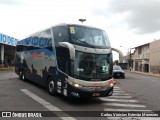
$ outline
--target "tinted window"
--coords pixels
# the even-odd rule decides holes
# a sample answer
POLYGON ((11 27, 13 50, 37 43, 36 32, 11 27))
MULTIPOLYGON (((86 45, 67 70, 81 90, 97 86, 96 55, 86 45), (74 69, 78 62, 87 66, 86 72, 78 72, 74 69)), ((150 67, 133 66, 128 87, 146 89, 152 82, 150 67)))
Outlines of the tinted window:
POLYGON ((109 78, 110 72, 110 68, 111 70, 110 65, 111 61, 109 60, 111 56, 109 55, 107 55, 103 54, 105 55, 95 54, 85 53, 77 51, 76 52, 76 57, 74 61, 74 74, 76 77, 80 77, 84 79, 88 78, 91 79, 105 79, 109 78))
POLYGON ((69 40, 68 37, 68 28, 64 26, 57 26, 59 27, 54 27, 53 29, 54 39, 56 43, 61 42, 67 42, 69 40))
POLYGON ((49 28, 48 30, 34 34, 31 36, 23 40, 18 42, 17 47, 17 51, 20 51, 25 50, 23 51, 29 50, 40 49, 45 48, 51 51, 52 51, 52 40, 51 31, 49 28))
POLYGON ((83 46, 90 47, 105 48, 110 48, 110 43, 106 33, 103 31, 99 29, 92 28, 79 26, 70 26, 69 29, 70 29, 71 39, 74 44, 77 44, 83 46))

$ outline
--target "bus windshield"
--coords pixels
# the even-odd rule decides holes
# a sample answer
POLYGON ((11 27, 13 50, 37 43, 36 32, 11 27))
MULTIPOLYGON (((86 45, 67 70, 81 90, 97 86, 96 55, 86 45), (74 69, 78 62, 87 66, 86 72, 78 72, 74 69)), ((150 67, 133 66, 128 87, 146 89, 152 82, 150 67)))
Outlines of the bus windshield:
POLYGON ((70 26, 70 28, 71 40, 73 44, 79 45, 87 47, 98 48, 107 49, 105 48, 110 48, 110 44, 107 34, 103 31, 99 29, 92 28, 79 26, 70 26))
POLYGON ((77 78, 85 80, 96 80, 94 81, 99 80, 103 80, 101 79, 105 80, 108 79, 108 78, 110 74, 110 67, 111 61, 110 57, 111 59, 110 53, 109 55, 103 54, 105 55, 93 54, 87 53, 76 51, 76 57, 74 61, 74 74, 75 78, 77 78))

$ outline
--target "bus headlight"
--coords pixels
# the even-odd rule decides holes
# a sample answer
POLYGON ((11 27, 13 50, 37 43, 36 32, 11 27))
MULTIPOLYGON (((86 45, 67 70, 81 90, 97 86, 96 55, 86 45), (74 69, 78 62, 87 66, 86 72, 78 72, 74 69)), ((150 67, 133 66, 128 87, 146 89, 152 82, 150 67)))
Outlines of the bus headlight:
POLYGON ((73 86, 77 88, 83 88, 83 86, 77 83, 75 83, 71 81, 68 80, 68 83, 73 86))
POLYGON ((79 84, 75 83, 74 86, 79 88, 81 86, 79 84))
POLYGON ((83 88, 83 86, 79 84, 75 83, 74 82, 74 87, 79 88, 83 88))
POLYGON ((111 87, 115 86, 114 85, 114 81, 112 79, 107 81, 108 82, 108 86, 111 87))

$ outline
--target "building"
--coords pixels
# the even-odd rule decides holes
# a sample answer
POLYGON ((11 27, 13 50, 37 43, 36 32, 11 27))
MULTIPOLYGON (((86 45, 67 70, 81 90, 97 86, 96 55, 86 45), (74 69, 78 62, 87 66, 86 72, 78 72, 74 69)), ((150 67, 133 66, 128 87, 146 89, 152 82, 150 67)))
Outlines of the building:
POLYGON ((135 51, 133 57, 132 55, 133 63, 133 70, 138 71, 145 72, 149 72, 149 59, 150 61, 149 54, 149 49, 150 43, 145 44, 140 46, 135 47, 135 51))
POLYGON ((133 65, 133 70, 137 71, 146 72, 158 74, 160 74, 160 50, 159 48, 160 44, 160 40, 158 40, 153 42, 152 42, 142 45, 135 47, 135 51, 133 57, 132 55, 133 65))
POLYGON ((156 41, 150 43, 149 55, 150 59, 149 64, 150 65, 149 69, 150 73, 159 74, 160 74, 160 40, 156 40, 156 41))
POLYGON ((123 56, 123 61, 122 62, 118 62, 118 63, 122 68, 123 69, 129 69, 129 54, 125 55, 127 56, 123 56))
POLYGON ((132 58, 134 54, 135 51, 133 49, 135 48, 130 48, 128 52, 127 51, 127 55, 123 56, 123 62, 122 62, 117 63, 124 69, 128 69, 133 68, 133 62, 132 58))
POLYGON ((10 66, 12 63, 13 65, 15 53, 15 47, 17 43, 18 39, 14 38, 10 36, 6 35, 0 33, 0 67, 10 66))

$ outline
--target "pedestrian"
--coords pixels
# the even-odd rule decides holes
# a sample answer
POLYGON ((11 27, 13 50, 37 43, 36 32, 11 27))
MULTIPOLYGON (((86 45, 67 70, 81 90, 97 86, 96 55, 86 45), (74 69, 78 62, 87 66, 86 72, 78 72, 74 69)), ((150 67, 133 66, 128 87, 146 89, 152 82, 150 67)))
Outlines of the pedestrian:
POLYGON ((129 70, 131 71, 132 69, 130 66, 129 70))
POLYGON ((11 67, 11 58, 9 56, 7 60, 8 66, 9 67, 11 67))

